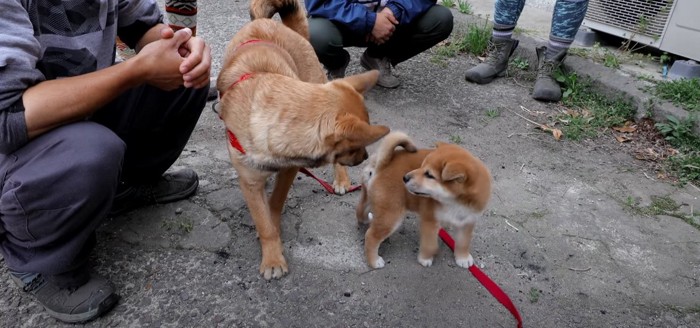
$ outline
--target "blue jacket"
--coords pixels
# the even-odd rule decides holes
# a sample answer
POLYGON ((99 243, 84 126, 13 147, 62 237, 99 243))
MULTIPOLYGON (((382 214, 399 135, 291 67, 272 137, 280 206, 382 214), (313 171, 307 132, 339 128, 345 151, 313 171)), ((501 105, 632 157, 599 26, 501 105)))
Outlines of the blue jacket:
MULTIPOLYGON (((379 4, 381 0, 304 0, 309 17, 319 17, 328 19, 333 22, 342 24, 352 31, 361 35, 369 34, 372 30, 376 19, 376 13, 380 8, 379 4)), ((390 8, 401 25, 409 24, 417 17, 436 4, 436 0, 386 0, 386 7, 390 8)))

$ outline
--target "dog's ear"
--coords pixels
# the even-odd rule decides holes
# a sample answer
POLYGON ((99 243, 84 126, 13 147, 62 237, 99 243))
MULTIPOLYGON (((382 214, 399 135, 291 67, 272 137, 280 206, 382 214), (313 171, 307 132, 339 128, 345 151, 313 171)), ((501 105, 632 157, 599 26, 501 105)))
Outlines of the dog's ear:
POLYGON ((369 145, 377 141, 389 133, 390 129, 388 127, 381 125, 371 125, 361 120, 353 115, 346 115, 339 116, 336 123, 336 140, 348 140, 362 146, 369 145))
POLYGON ((453 182, 464 183, 468 178, 467 171, 467 167, 463 164, 458 162, 453 162, 449 163, 446 163, 442 170, 441 177, 442 181, 448 182, 455 181, 453 182))
POLYGON ((363 94, 370 89, 376 85, 379 75, 379 70, 370 70, 370 71, 344 78, 341 80, 349 84, 359 93, 363 94))

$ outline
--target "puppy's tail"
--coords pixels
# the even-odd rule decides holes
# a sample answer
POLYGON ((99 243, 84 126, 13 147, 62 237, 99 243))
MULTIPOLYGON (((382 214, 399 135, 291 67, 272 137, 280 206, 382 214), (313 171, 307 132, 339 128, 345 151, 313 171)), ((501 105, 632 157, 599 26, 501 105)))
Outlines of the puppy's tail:
POLYGON ((308 24, 306 16, 306 11, 304 5, 299 2, 302 0, 250 0, 250 13, 251 21, 260 18, 272 18, 276 12, 279 14, 284 25, 293 30, 308 40, 309 39, 308 24))
POLYGON ((376 153, 376 161, 375 168, 378 170, 384 168, 392 160, 395 148, 400 146, 409 152, 416 152, 417 148, 409 136, 405 133, 399 131, 395 131, 385 136, 381 142, 376 153))

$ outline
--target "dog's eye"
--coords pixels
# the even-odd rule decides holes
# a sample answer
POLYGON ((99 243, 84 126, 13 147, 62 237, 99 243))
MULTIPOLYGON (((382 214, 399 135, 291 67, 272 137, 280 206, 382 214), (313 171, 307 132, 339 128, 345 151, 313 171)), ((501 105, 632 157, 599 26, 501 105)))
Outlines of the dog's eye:
POLYGON ((427 170, 424 174, 425 177, 429 179, 434 179, 435 177, 428 171, 427 170))

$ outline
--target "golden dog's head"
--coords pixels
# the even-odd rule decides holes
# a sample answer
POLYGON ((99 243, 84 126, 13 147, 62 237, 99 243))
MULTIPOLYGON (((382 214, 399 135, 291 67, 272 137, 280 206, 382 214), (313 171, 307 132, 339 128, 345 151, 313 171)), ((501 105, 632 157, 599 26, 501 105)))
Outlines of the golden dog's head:
POLYGON ((335 133, 326 140, 326 145, 333 151, 329 154, 331 162, 349 166, 358 165, 368 158, 366 147, 382 138, 391 131, 388 127, 381 125, 370 125, 369 116, 365 107, 363 94, 375 85, 379 75, 378 71, 374 70, 368 72, 332 81, 327 84, 332 89, 340 108, 335 123, 335 133))
POLYGON ((420 168, 408 172, 403 179, 408 191, 416 195, 430 197, 443 204, 461 203, 469 206, 476 210, 483 210, 490 196, 491 188, 491 177, 489 171, 480 160, 464 149, 456 145, 438 142, 436 149, 425 158, 420 168))

